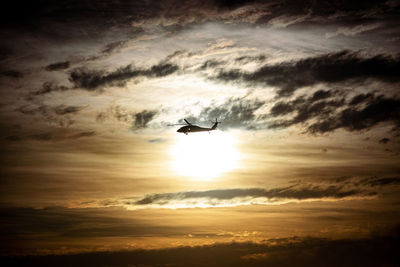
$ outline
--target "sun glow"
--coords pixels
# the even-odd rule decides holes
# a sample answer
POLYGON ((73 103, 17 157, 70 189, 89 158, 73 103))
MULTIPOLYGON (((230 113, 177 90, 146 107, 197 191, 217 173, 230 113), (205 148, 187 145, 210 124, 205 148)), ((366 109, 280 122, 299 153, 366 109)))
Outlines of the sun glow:
POLYGON ((217 130, 210 133, 192 133, 187 135, 181 134, 177 136, 177 140, 175 145, 172 149, 171 153, 173 157, 173 167, 180 175, 194 177, 201 180, 206 180, 217 177, 223 173, 231 170, 235 168, 237 164, 238 153, 235 148, 234 138, 231 134, 217 130))

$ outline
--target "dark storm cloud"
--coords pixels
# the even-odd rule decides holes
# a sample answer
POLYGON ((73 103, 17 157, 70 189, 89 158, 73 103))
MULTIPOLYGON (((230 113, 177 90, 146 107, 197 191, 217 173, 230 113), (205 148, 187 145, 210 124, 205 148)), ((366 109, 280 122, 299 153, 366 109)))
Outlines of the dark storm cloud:
POLYGON ((347 51, 341 51, 303 59, 295 61, 279 63, 272 65, 265 65, 252 72, 247 72, 236 69, 230 70, 221 70, 213 79, 225 82, 243 82, 252 85, 267 85, 277 87, 277 92, 279 96, 289 96, 299 88, 314 85, 320 83, 336 83, 350 80, 357 81, 363 81, 371 78, 390 83, 400 82, 400 58, 384 55, 378 55, 371 57, 363 57, 358 53, 347 51))
POLYGON ((201 123, 208 124, 214 121, 217 119, 223 122, 218 127, 223 129, 234 128, 245 128, 252 129, 256 127, 256 121, 257 117, 256 112, 266 103, 258 100, 250 100, 242 98, 232 98, 219 105, 213 104, 207 107, 203 108, 198 116, 192 117, 188 117, 187 119, 192 122, 196 121, 201 123))
POLYGON ((69 60, 64 62, 59 62, 47 65, 45 68, 47 71, 54 71, 61 70, 69 68, 70 64, 69 60))
POLYGON ((89 91, 93 91, 98 89, 104 86, 116 86, 120 87, 124 86, 128 80, 140 77, 155 78, 164 77, 174 73, 180 68, 177 65, 169 63, 161 63, 146 69, 140 68, 136 68, 131 65, 127 65, 126 67, 122 67, 112 72, 101 71, 95 70, 89 70, 85 68, 78 68, 71 71, 69 80, 74 84, 75 88, 79 88, 84 89, 89 91))
POLYGON ((67 255, 53 255, 18 257, 4 257, 3 260, 7 265, 14 266, 76 266, 80 265, 91 266, 221 266, 395 266, 399 264, 398 248, 400 244, 399 231, 397 226, 392 231, 379 235, 355 239, 331 239, 311 237, 295 237, 268 239, 261 243, 245 242, 219 243, 209 245, 147 250, 142 249, 129 251, 97 252, 67 255))

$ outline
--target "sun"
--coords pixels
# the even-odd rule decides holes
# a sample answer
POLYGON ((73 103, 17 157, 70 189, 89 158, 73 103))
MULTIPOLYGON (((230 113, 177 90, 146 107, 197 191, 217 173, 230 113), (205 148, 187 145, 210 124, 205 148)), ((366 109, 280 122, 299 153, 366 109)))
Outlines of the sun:
POLYGON ((228 133, 219 131, 218 130, 209 133, 205 132, 201 133, 193 133, 186 135, 178 135, 174 146, 171 151, 173 159, 173 167, 178 174, 185 176, 193 177, 199 180, 208 180, 217 177, 223 173, 233 169, 237 166, 238 153, 236 149, 233 135, 228 133))

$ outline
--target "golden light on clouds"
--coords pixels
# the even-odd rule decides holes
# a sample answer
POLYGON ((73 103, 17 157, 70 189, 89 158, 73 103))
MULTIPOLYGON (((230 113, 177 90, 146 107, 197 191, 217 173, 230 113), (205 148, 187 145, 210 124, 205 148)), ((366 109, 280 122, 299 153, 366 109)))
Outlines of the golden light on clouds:
POLYGON ((208 180, 217 177, 223 173, 233 170, 237 165, 237 161, 239 156, 239 152, 235 147, 235 143, 234 136, 228 132, 214 131, 209 133, 196 133, 185 135, 182 134, 177 136, 175 145, 171 148, 171 155, 173 159, 172 164, 173 169, 179 174, 185 176, 192 177, 198 180, 208 180))
POLYGON ((399 266, 398 251, 400 244, 400 48, 398 44, 400 32, 400 1, 341 1, 333 6, 328 0, 309 1, 279 0, 228 1, 224 0, 186 1, 123 0, 81 1, 61 0, 25 5, 18 1, 5 1, 0 32, 5 36, 0 42, 0 258, 9 266, 194 266, 399 266), (181 127, 194 124, 205 128, 204 132, 184 134, 176 131, 181 127), (207 132, 217 121, 222 122, 215 130, 207 132))

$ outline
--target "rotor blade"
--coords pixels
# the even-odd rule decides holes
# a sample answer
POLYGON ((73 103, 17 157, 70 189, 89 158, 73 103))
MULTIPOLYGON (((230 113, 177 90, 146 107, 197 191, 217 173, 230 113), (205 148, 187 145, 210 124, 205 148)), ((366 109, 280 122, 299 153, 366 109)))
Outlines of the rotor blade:
POLYGON ((174 126, 183 125, 187 125, 185 124, 181 124, 183 123, 179 124, 169 124, 166 126, 174 126))
POLYGON ((187 124, 191 125, 191 123, 186 120, 185 118, 184 120, 187 124))

